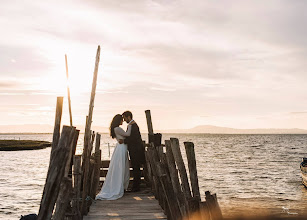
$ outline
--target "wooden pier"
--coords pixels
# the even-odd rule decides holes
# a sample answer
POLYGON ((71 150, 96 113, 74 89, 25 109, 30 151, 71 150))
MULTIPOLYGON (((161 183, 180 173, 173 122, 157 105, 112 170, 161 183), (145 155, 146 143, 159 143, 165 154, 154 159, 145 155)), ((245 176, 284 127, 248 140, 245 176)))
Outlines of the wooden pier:
POLYGON ((108 170, 109 161, 101 161, 100 139, 101 135, 91 130, 98 69, 100 57, 100 47, 98 46, 96 58, 88 116, 86 116, 83 151, 82 155, 75 155, 77 142, 79 134, 79 130, 72 126, 72 118, 70 113, 71 126, 64 126, 60 135, 60 127, 62 114, 63 98, 58 96, 57 102, 54 133, 48 171, 37 220, 66 220, 130 219, 168 219, 175 220, 188 219, 219 220, 223 218, 218 204, 216 195, 207 191, 202 201, 199 188, 194 147, 193 142, 185 142, 184 146, 188 165, 183 162, 183 153, 179 145, 183 146, 176 137, 161 143, 161 134, 154 134, 150 111, 145 111, 148 127, 148 143, 144 144, 146 162, 142 169, 143 180, 141 192, 127 192, 121 199, 110 201, 94 201, 95 197, 100 188, 108 170))
POLYGON ((133 192, 125 193, 123 197, 117 200, 111 201, 106 201, 108 200, 103 201, 99 200, 95 201, 90 208, 88 215, 83 217, 84 220, 90 220, 113 219, 121 220, 142 219, 146 220, 163 219, 167 219, 166 215, 164 214, 162 209, 149 188, 143 189, 139 192, 133 192))

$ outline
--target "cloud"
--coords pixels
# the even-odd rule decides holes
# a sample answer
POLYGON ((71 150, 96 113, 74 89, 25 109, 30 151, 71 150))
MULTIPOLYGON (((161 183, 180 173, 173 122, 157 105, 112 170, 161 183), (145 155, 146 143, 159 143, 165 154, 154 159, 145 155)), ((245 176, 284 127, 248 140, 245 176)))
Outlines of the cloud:
POLYGON ((31 76, 36 75, 49 68, 52 66, 50 62, 40 56, 36 48, 25 47, 13 46, 7 46, 1 45, 0 41, 0 51, 6 51, 0 54, 0 74, 2 75, 6 74, 7 76, 9 75, 20 76, 24 77, 26 75, 27 77, 31 76))
POLYGON ((290 112, 291 115, 303 115, 307 114, 307 111, 303 112, 305 111, 301 112, 290 112))

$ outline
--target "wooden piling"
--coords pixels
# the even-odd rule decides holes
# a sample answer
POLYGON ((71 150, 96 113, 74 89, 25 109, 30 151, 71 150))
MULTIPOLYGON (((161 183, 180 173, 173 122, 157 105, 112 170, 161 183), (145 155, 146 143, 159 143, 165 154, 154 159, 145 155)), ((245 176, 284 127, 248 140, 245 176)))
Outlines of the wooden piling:
POLYGON ((88 188, 87 183, 88 185, 89 171, 90 162, 89 158, 91 154, 90 142, 91 140, 91 127, 93 112, 95 96, 96 91, 97 79, 98 71, 100 56, 100 46, 98 46, 96 56, 95 66, 93 78, 91 95, 89 107, 89 113, 86 120, 86 124, 84 138, 83 162, 84 162, 82 166, 84 167, 83 172, 83 185, 82 200, 81 211, 82 209, 82 214, 87 214, 86 199, 88 195, 88 188))
POLYGON ((99 184, 100 176, 101 158, 100 142, 101 136, 99 133, 97 133, 96 138, 95 145, 94 162, 94 169, 92 179, 90 194, 91 198, 95 199, 96 194, 99 184))
POLYGON ((61 183, 61 188, 56 205, 56 208, 53 217, 53 219, 57 219, 60 220, 64 219, 66 211, 72 196, 72 179, 69 177, 64 177, 61 183))
POLYGON ((180 149, 179 140, 176 138, 172 138, 170 139, 172 152, 177 166, 179 171, 181 181, 183 189, 183 194, 186 200, 187 201, 188 201, 192 198, 189 184, 186 170, 182 156, 180 149))
POLYGON ((75 155, 73 161, 73 190, 74 194, 72 202, 73 215, 74 215, 73 219, 76 220, 81 220, 80 204, 81 194, 81 155, 75 155))
POLYGON ((152 123, 150 110, 146 110, 145 112, 146 116, 148 129, 148 133, 149 135, 153 135, 154 133, 153 132, 153 128, 152 123))
POLYGON ((69 155, 70 148, 73 138, 75 130, 73 127, 63 126, 61 136, 58 145, 54 151, 51 156, 48 172, 44 189, 41 202, 38 216, 37 220, 50 220, 51 218, 55 203, 57 199, 62 179, 63 179, 67 159, 69 155))
POLYGON ((219 206, 217 200, 216 194, 210 195, 212 194, 208 191, 206 191, 205 194, 206 199, 206 203, 208 207, 211 218, 211 220, 221 220, 223 219, 221 211, 219 206))
POLYGON ((76 130, 75 127, 72 127, 74 132, 71 143, 70 144, 69 151, 65 167, 64 173, 64 177, 61 183, 61 185, 58 197, 56 203, 56 207, 54 215, 57 217, 53 219, 62 219, 63 213, 65 214, 66 209, 68 206, 68 204, 72 198, 72 184, 71 173, 68 173, 72 171, 72 159, 74 152, 73 154, 74 149, 76 149, 77 142, 79 135, 79 130, 76 130), (67 186, 68 182, 70 182, 71 186, 67 186), (66 200, 67 204, 63 204, 66 200))
POLYGON ((185 216, 187 213, 185 206, 184 196, 182 191, 178 175, 178 171, 176 167, 175 160, 172 151, 171 144, 170 140, 165 140, 166 152, 166 156, 168 168, 169 169, 172 186, 174 190, 175 195, 180 208, 181 214, 183 216, 185 216))
POLYGON ((190 177, 190 181, 192 189, 193 194, 193 198, 199 201, 200 201, 200 195, 198 179, 196 163, 195 153, 194 148, 194 144, 191 142, 184 142, 186 152, 188 163, 190 177))
POLYGON ((60 129, 62 113, 63 105, 63 97, 57 97, 56 110, 55 119, 55 123, 54 127, 53 136, 52 147, 50 156, 51 156, 53 151, 55 150, 58 145, 58 144, 60 137, 60 129))

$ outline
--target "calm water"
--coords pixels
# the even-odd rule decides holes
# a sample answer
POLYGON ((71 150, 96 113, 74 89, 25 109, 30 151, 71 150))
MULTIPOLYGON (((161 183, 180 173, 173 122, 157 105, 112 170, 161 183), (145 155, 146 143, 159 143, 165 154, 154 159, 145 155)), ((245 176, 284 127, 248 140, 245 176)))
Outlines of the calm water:
MULTIPOLYGON (((307 156, 307 135, 220 135, 198 134, 166 134, 163 138, 177 137, 181 141, 192 141, 195 145, 198 172, 201 194, 204 195, 205 191, 209 190, 217 195, 223 214, 229 216, 248 210, 254 213, 265 212, 281 215, 299 215, 306 214, 307 202, 307 190, 301 183, 299 166, 302 157, 307 156)), ((41 150, 10 152, 0 152, 0 219, 19 219, 21 214, 37 213, 48 167, 50 148, 41 150)), ((52 141, 52 134, 41 134, 21 135, 0 135, 0 139, 19 139, 52 141)), ((109 145, 111 155, 114 148, 115 141, 111 139, 104 133, 101 140, 102 155, 103 159, 109 159, 109 145)), ((79 138, 77 152, 81 153, 83 141, 83 134, 79 138)), ((142 135, 145 140, 146 135, 142 135)))

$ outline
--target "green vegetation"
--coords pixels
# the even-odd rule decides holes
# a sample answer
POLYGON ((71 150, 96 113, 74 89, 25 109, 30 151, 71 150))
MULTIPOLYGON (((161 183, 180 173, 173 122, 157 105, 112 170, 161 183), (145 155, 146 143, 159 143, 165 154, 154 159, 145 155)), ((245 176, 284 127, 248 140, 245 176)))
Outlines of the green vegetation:
POLYGON ((43 149, 51 146, 51 143, 46 141, 42 141, 26 140, 0 140, 0 151, 9 151, 28 150, 32 150, 43 149))

